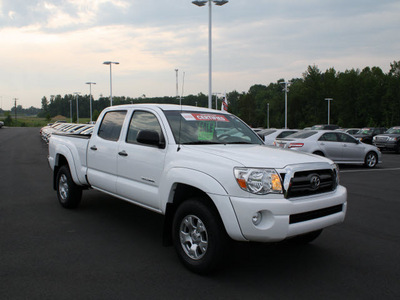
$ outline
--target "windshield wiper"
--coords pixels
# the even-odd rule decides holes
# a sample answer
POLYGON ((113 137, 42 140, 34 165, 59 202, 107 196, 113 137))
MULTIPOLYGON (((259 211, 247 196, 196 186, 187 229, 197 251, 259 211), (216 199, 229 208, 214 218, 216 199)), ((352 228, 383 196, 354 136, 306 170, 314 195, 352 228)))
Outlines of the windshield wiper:
POLYGON ((211 144, 223 144, 218 142, 202 141, 194 141, 196 142, 192 142, 180 143, 183 145, 196 145, 211 144))
POLYGON ((237 141, 235 142, 228 142, 223 144, 255 144, 251 142, 241 141, 237 141))

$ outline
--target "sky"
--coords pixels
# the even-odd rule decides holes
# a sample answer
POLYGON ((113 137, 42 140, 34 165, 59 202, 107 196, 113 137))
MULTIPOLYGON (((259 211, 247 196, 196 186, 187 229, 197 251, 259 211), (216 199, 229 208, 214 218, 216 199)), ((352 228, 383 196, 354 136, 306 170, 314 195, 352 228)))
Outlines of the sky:
MULTIPOLYGON (((184 96, 189 94, 208 93, 208 33, 209 15, 207 6, 197 7, 188 0, 0 0, 0 97, 2 109, 9 110, 17 98, 17 106, 41 108, 41 97, 76 93, 89 94, 89 86, 85 82, 95 82, 91 89, 94 98, 110 95, 110 69, 103 61, 118 61, 120 65, 112 65, 112 96, 142 97, 176 96, 176 69, 178 69, 178 94, 184 96)), ((339 72, 376 66, 386 73, 390 70, 390 63, 400 60, 400 0, 395 0, 230 0, 227 4, 220 6, 212 5, 212 58, 213 94, 234 91, 247 92, 254 83, 267 85, 280 79, 301 78, 308 66, 316 65, 322 72, 332 67, 339 72)))

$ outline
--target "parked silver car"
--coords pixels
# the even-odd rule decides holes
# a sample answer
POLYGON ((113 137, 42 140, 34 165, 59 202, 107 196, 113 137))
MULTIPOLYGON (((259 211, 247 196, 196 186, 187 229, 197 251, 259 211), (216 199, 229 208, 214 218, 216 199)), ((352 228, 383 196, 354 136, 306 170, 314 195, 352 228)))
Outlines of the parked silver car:
POLYGON ((336 131, 318 130, 307 130, 298 132, 284 139, 276 140, 274 144, 278 147, 307 152, 319 155, 324 156, 340 164, 362 164, 369 168, 373 168, 379 163, 381 163, 381 152, 377 147, 360 142, 359 140, 346 133, 336 131))

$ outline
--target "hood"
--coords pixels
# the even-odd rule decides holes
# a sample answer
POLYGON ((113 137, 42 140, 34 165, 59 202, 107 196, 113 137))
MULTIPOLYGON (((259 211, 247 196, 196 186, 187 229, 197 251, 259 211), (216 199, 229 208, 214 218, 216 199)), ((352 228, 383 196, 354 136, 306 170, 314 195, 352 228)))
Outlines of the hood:
POLYGON ((400 136, 400 134, 395 134, 397 133, 392 134, 388 134, 384 133, 385 134, 380 134, 376 136, 379 137, 396 137, 400 136))
POLYGON ((332 161, 326 158, 307 153, 284 149, 271 146, 255 145, 224 145, 207 145, 185 146, 183 148, 189 148, 195 152, 199 151, 205 154, 198 156, 204 158, 206 154, 223 159, 231 160, 237 164, 237 166, 267 168, 277 168, 275 169, 283 168, 289 165, 321 162, 326 163, 332 163, 332 161))

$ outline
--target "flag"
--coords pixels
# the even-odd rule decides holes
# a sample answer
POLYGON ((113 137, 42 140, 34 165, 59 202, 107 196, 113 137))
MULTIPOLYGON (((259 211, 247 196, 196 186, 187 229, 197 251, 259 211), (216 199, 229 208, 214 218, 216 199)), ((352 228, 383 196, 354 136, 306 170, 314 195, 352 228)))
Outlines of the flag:
POLYGON ((226 93, 224 93, 224 96, 222 100, 221 109, 223 111, 228 111, 228 103, 226 95, 226 93))

